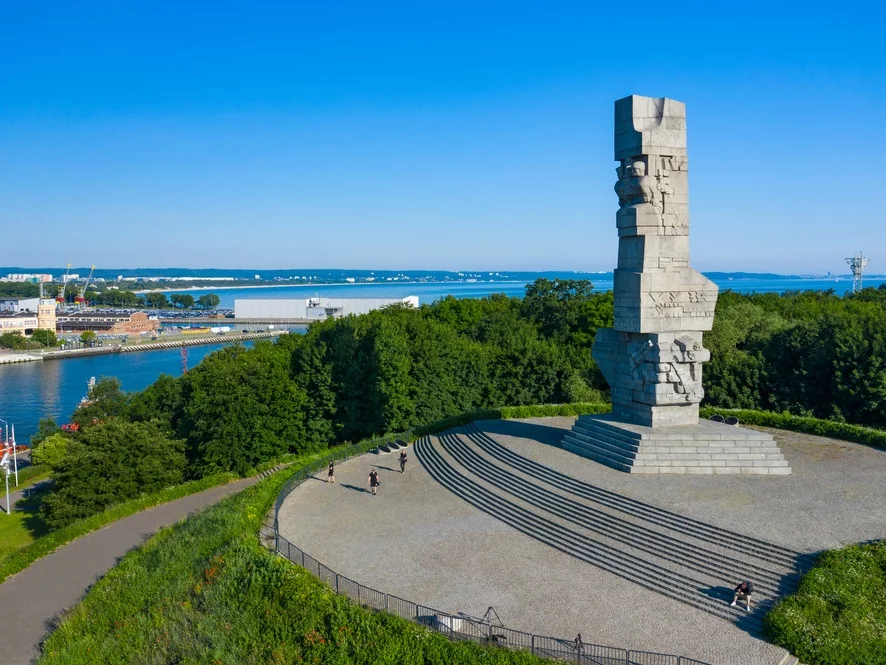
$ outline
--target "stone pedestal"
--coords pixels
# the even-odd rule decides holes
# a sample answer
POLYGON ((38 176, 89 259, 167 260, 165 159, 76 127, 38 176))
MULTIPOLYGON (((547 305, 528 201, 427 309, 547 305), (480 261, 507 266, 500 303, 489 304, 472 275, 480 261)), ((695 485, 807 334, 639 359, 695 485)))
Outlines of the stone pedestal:
POLYGON ((560 445, 566 450, 613 468, 630 473, 658 474, 665 473, 721 475, 729 474, 754 475, 789 475, 791 470, 771 434, 704 420, 692 425, 655 428, 621 422, 614 415, 580 416, 570 433, 565 436, 560 445))

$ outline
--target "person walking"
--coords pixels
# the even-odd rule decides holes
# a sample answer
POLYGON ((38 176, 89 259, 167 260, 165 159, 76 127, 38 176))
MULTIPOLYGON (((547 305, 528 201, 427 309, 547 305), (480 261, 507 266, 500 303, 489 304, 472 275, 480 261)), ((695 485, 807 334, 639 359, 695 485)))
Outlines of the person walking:
POLYGON ((400 454, 399 459, 400 469, 401 473, 404 473, 407 460, 407 454, 404 449, 400 454))
POLYGON ((734 598, 730 605, 731 606, 736 606, 738 600, 743 599, 746 604, 746 611, 750 612, 751 604, 751 596, 754 590, 753 585, 750 581, 744 581, 737 586, 734 590, 734 598))
POLYGON ((377 487, 381 484, 379 480, 377 471, 374 468, 369 475, 369 483, 372 495, 376 495, 377 487))
POLYGON ((334 461, 330 461, 328 468, 327 483, 335 483, 334 470, 334 461))

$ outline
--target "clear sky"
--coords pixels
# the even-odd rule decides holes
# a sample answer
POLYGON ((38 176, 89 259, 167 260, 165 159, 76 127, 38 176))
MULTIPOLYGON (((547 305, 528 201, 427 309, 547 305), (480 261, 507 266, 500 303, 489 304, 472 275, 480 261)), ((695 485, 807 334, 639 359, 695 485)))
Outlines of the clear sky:
POLYGON ((877 2, 819 3, 537 2, 189 2, 0 2, 0 247, 5 265, 39 266, 288 268, 292 267, 609 270, 616 262, 612 102, 631 93, 686 101, 688 113, 693 266, 704 271, 847 272, 843 258, 860 249, 873 257, 868 271, 886 274, 886 9, 877 2))

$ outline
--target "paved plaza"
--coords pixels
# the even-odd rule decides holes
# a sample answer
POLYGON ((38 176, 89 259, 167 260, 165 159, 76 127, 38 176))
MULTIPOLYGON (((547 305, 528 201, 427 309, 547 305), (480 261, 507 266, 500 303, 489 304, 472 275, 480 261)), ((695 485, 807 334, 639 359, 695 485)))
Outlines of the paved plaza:
MULTIPOLYGON (((299 486, 280 508, 280 534, 329 567, 365 585, 445 611, 481 615, 493 605, 507 627, 570 639, 580 632, 586 642, 689 656, 709 663, 777 665, 785 652, 763 641, 741 621, 728 621, 667 597, 544 544, 467 503, 432 478, 411 449, 405 475, 397 471, 396 455, 366 455, 336 466, 337 485, 325 484, 325 472, 299 486), (375 498, 368 492, 367 475, 375 467, 383 482, 375 498)), ((794 473, 789 476, 693 476, 628 475, 554 447, 575 421, 571 417, 517 421, 485 421, 477 424, 484 433, 511 451, 578 480, 698 520, 805 553, 886 536, 886 512, 875 509, 886 501, 886 453, 854 444, 771 430, 794 473)), ((718 592, 721 599, 738 580, 722 579, 718 592)))

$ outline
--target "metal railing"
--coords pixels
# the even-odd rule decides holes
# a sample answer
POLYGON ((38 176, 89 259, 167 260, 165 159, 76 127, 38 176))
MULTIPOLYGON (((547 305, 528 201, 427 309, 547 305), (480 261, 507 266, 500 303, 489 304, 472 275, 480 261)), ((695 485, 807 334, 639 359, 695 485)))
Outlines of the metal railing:
MULTIPOLYGON (((711 665, 705 662, 682 656, 612 647, 585 642, 579 635, 571 640, 532 634, 507 628, 487 618, 477 618, 462 613, 452 614, 431 608, 363 585, 332 570, 280 535, 278 518, 279 510, 289 493, 308 478, 328 466, 330 460, 337 463, 370 450, 391 437, 385 437, 364 442, 312 463, 293 474, 286 482, 278 495, 274 510, 275 551, 293 563, 304 568, 339 594, 366 608, 386 612, 425 626, 455 641, 469 640, 487 646, 528 651, 536 656, 584 665, 711 665)), ((409 432, 402 436, 409 440, 409 432)))

